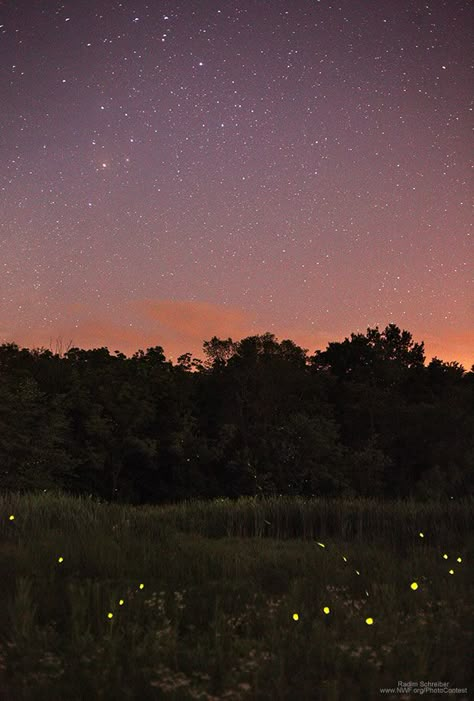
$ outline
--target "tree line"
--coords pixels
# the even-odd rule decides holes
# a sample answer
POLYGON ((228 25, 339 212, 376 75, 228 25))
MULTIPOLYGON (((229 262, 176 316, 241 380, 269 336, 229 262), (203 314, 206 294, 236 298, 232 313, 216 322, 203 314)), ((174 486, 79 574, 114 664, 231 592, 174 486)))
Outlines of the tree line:
POLYGON ((424 343, 415 343, 410 333, 391 324, 382 331, 375 327, 310 354, 290 340, 278 341, 271 332, 238 340, 214 338, 203 343, 204 361, 185 353, 173 365, 159 345, 129 356, 103 348, 88 350, 73 347, 62 353, 43 348, 30 350, 11 343, 0 345, 0 490, 60 490, 135 503, 156 503, 194 497, 207 498, 247 495, 300 495, 447 498, 472 493, 474 469, 474 365, 468 373, 459 363, 433 359, 425 365, 424 343))

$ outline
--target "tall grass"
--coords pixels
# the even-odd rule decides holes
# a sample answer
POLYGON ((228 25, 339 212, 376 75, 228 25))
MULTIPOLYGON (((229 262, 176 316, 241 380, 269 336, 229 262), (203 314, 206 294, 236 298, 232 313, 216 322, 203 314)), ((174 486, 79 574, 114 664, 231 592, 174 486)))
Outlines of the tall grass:
POLYGON ((473 542, 471 530, 473 501, 421 504, 406 502, 386 504, 371 500, 329 500, 288 498, 221 500, 142 508, 96 502, 60 494, 0 494, 0 699, 20 701, 191 699, 365 700, 380 699, 380 687, 396 687, 398 681, 446 681, 462 689, 472 683, 468 662, 472 648, 473 611, 469 573, 473 542))
POLYGON ((395 547, 405 547, 417 539, 421 527, 435 537, 443 535, 455 540, 470 527, 474 510, 474 501, 471 497, 460 501, 440 502, 419 502, 412 500, 393 502, 384 502, 371 499, 348 499, 334 500, 319 498, 282 497, 242 498, 235 501, 220 499, 211 502, 197 501, 187 501, 161 508, 162 518, 175 529, 211 537, 244 537, 295 538, 309 539, 331 537, 366 543, 382 542, 395 547))

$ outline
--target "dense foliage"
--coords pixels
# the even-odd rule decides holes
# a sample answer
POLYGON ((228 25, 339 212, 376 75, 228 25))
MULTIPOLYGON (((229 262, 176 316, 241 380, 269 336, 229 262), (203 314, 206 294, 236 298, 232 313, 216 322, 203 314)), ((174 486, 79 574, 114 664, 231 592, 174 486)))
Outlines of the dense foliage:
POLYGON ((370 328, 311 356, 289 339, 279 342, 270 332, 236 342, 215 337, 204 343, 204 362, 185 354, 174 364, 167 360, 160 345, 128 356, 102 348, 90 350, 71 348, 65 352, 21 349, 13 343, 0 346, 0 489, 22 490, 59 488, 78 493, 91 493, 100 497, 140 503, 168 501, 190 497, 289 494, 439 498, 462 495, 472 490, 474 482, 474 366, 469 373, 457 363, 447 363, 435 358, 426 366, 423 343, 414 343, 411 334, 392 324, 382 331, 370 328))

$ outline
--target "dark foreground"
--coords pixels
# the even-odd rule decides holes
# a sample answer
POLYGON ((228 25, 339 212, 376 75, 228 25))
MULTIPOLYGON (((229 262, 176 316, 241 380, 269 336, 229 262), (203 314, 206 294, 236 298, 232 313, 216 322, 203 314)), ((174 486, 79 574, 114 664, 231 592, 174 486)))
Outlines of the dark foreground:
POLYGON ((443 682, 460 691, 447 696, 457 701, 468 698, 474 687, 469 664, 473 643, 473 607, 468 570, 473 550, 472 501, 421 504, 287 499, 198 502, 166 507, 137 508, 96 503, 63 495, 4 495, 0 499, 0 698, 10 701, 107 701, 167 699, 329 700, 416 699, 421 694, 409 693, 409 683, 443 682), (404 682, 404 693, 394 692, 404 682))

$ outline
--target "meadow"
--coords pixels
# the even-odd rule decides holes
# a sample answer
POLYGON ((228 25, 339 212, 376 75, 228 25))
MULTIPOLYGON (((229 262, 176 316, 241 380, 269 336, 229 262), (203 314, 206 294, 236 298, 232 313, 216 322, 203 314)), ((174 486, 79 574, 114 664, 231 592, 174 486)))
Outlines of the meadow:
MULTIPOLYGON (((333 701, 418 698, 418 694, 379 691, 397 687, 398 682, 448 682, 452 689, 474 689, 470 664, 474 607, 469 570, 474 544, 472 530, 474 499, 427 502, 385 502, 367 499, 326 500, 284 497, 186 502, 161 506, 131 507, 57 493, 35 494, 3 493, 0 497, 0 699, 26 701, 217 700, 333 701)), ((450 698, 467 699, 470 693, 461 691, 450 698)))

